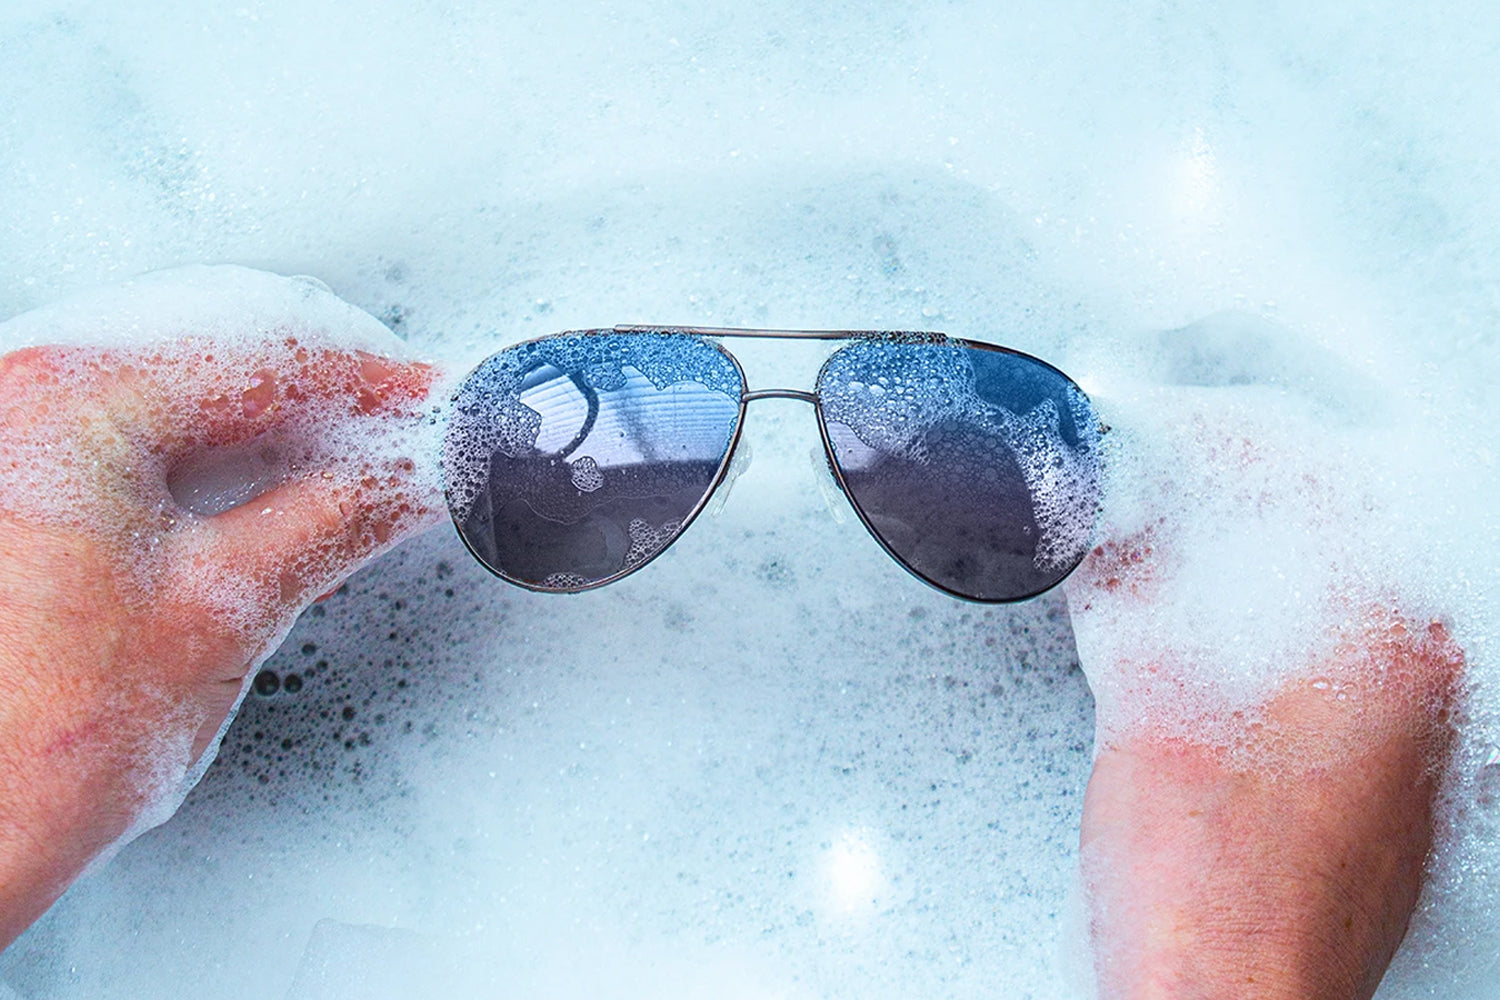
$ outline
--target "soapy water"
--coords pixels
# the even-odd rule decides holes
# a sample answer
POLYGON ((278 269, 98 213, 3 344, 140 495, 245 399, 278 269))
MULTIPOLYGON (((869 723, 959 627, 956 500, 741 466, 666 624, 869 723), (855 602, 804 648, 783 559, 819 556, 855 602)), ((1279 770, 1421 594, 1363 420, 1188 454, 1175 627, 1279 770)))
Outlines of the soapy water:
MULTIPOLYGON (((756 462, 718 518, 705 518, 650 570, 583 599, 524 595, 491 579, 441 530, 398 549, 305 617, 266 668, 280 681, 272 694, 249 694, 214 766, 177 815, 74 890, 0 961, 4 988, 25 997, 198 995, 332 997, 363 979, 371 996, 412 976, 460 995, 701 995, 727 977, 747 995, 1068 995, 1081 924, 1069 916, 1078 806, 1093 731, 1079 654, 1106 724, 1149 702, 1183 728, 1251 702, 1330 639, 1320 622, 1379 602, 1417 623, 1441 617, 1466 651, 1469 687, 1430 887, 1381 996, 1495 996, 1496 883, 1493 504, 1495 125, 1483 102, 1496 33, 1485 12, 1401 9, 1157 12, 1035 6, 999 23, 980 4, 833 13, 659 4, 649 10, 402 10, 310 20, 278 3, 217 11, 36 3, 0 13, 6 134, 0 313, 16 316, 72 291, 180 263, 228 259, 318 277, 456 377, 507 342, 615 321, 929 328, 1026 349, 1078 377, 1109 426, 1105 521, 1098 536, 1125 565, 1151 565, 1070 619, 1058 596, 1003 611, 952 603, 900 573, 857 527, 831 523, 809 482, 804 414, 751 413, 756 462), (1171 681, 1096 667, 1166 636, 1176 652, 1171 681)), ((101 326, 63 317, 4 344, 144 341, 184 316, 263 317, 283 309, 177 286, 101 326)), ((809 385, 821 358, 788 344, 745 359, 753 384, 809 385)), ((255 459, 267 484, 304 456, 273 440, 255 459)), ((243 487, 209 461, 205 513, 243 487)))
MULTIPOLYGON (((255 658, 270 653, 287 631, 286 609, 336 581, 335 568, 346 550, 377 553, 437 516, 439 497, 433 457, 435 414, 425 412, 427 384, 405 385, 396 364, 359 346, 400 347, 376 321, 341 302, 319 283, 230 267, 195 267, 159 274, 28 313, 3 325, 3 340, 24 347, 5 356, 1 369, 0 506, 7 519, 68 538, 70 558, 87 567, 100 559, 111 576, 106 598, 120 613, 147 615, 161 628, 152 641, 167 644, 166 634, 204 634, 199 650, 230 642, 255 658), (300 550, 282 554, 272 524, 313 494, 338 502, 348 525, 322 534, 299 524, 300 550), (233 510, 256 517, 256 545, 246 547, 245 522, 212 517, 233 510), (274 490, 258 511, 243 505, 274 490)), ((197 727, 179 724, 150 735, 142 746, 117 725, 111 738, 129 744, 140 765, 136 794, 144 804, 124 841, 168 818, 214 758, 193 749, 197 727)), ((238 692, 241 700, 250 687, 253 669, 238 692)))

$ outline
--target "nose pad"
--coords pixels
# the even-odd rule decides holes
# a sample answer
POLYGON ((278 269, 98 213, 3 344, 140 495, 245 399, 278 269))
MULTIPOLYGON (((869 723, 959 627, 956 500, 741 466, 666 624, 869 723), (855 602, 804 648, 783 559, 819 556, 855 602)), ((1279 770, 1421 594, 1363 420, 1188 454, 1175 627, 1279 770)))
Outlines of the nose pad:
POLYGON ((737 445, 724 479, 715 491, 708 508, 709 515, 715 517, 721 514, 727 503, 728 498, 736 481, 750 466, 753 456, 749 441, 741 439, 737 445))
POLYGON ((846 520, 848 505, 842 496, 843 491, 836 480, 827 454, 823 449, 813 448, 809 452, 815 480, 826 506, 836 523, 842 524, 846 520))

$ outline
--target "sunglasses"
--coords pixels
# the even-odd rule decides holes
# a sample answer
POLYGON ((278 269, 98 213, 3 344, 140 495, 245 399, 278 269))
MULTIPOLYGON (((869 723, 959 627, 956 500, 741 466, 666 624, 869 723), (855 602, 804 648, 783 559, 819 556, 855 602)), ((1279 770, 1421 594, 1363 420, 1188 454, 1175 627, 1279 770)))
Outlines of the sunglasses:
POLYGON ((929 333, 786 331, 627 326, 562 333, 516 345, 491 356, 466 377, 454 397, 444 444, 445 487, 450 513, 467 548, 494 575, 535 592, 581 592, 618 580, 659 556, 699 514, 728 472, 749 402, 770 397, 813 403, 831 473, 865 526, 895 561, 921 580, 954 596, 980 602, 1016 602, 1042 593, 1066 578, 1088 550, 1100 494, 1100 428, 1086 395, 1065 374, 1036 358, 1006 348, 929 333), (740 363, 716 340, 740 337, 847 340, 821 367, 814 391, 748 388, 740 363))

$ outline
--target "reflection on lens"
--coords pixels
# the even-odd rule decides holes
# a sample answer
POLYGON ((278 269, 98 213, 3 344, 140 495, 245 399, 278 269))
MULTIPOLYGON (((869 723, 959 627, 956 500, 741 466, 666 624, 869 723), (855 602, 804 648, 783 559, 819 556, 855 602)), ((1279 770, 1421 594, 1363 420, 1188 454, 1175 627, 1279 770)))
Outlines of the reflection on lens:
POLYGON ((1066 376, 1034 358, 1001 349, 951 340, 920 342, 876 338, 846 347, 829 359, 818 379, 819 413, 832 455, 851 500, 870 530, 903 565, 928 582, 957 595, 981 601, 1012 601, 1036 595, 1061 581, 1086 554, 1098 502, 1100 475, 1097 423, 1085 396, 1066 376))
POLYGON ((743 377, 734 361, 710 343, 686 335, 624 335, 584 332, 524 344, 491 357, 466 379, 456 395, 445 441, 445 476, 450 510, 467 545, 486 566, 502 577, 536 589, 564 591, 584 589, 628 573, 663 551, 697 512, 719 478, 739 419, 743 377))

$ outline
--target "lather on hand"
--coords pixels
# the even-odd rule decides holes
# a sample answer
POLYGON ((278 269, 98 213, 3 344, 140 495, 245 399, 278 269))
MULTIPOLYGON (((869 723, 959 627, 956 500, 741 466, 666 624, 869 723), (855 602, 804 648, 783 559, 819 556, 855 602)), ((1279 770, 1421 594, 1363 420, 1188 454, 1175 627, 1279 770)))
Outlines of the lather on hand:
POLYGON ((373 555, 437 518, 437 499, 404 458, 321 455, 314 441, 335 425, 348 435, 416 419, 432 381, 430 368, 339 348, 281 330, 261 344, 188 338, 130 349, 34 347, 0 357, 0 941, 1 949, 19 935, 95 857, 130 831, 164 820, 202 769, 204 755, 242 695, 249 672, 275 648, 302 609, 373 555), (190 457, 269 434, 309 445, 284 482, 249 503, 208 517, 183 509, 169 490, 168 475, 190 457))

